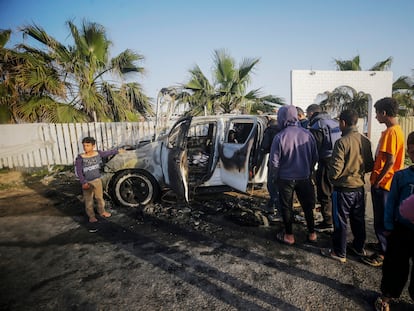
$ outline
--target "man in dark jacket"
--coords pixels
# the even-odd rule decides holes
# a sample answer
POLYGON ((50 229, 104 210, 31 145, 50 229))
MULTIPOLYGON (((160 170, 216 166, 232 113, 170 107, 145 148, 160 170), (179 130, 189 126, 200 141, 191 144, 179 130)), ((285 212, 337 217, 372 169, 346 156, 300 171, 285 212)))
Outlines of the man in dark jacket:
MULTIPOLYGON (((259 151, 257 162, 259 166, 263 161, 265 155, 269 153, 274 137, 280 130, 276 119, 270 118, 268 122, 268 125, 264 132, 262 142, 259 151)), ((267 205, 264 209, 270 216, 275 214, 275 207, 278 208, 278 193, 277 186, 272 179, 269 173, 269 168, 268 170, 267 183, 267 187, 269 194, 269 200, 267 205)))
POLYGON ((279 200, 285 231, 277 234, 277 240, 284 244, 291 245, 295 243, 295 238, 293 232, 293 197, 295 191, 304 212, 308 231, 308 241, 312 242, 316 242, 317 237, 314 228, 314 223, 313 210, 315 206, 315 197, 314 188, 311 179, 312 172, 318 158, 318 154, 315 139, 309 131, 298 124, 297 110, 295 106, 290 105, 281 107, 278 112, 278 123, 281 130, 274 138, 271 148, 269 160, 270 173, 273 179, 277 181, 279 192, 279 200))
POLYGON ((342 136, 335 144, 330 164, 328 168, 328 175, 334 187, 332 198, 334 226, 334 232, 332 238, 332 249, 321 249, 322 254, 338 261, 342 263, 346 263, 347 239, 347 225, 349 217, 350 227, 354 237, 353 241, 349 243, 348 248, 353 254, 361 257, 365 255, 364 245, 366 237, 365 220, 365 193, 364 188, 365 178, 365 174, 372 171, 374 163, 372 154, 370 141, 363 135, 359 133, 356 125, 358 121, 358 113, 354 110, 345 110, 341 112, 339 119, 339 125, 342 132, 342 136))
POLYGON ((320 204, 320 209, 323 219, 323 221, 315 226, 315 230, 321 232, 333 232, 332 215, 332 209, 331 196, 333 189, 332 185, 329 180, 327 171, 335 141, 341 136, 338 122, 332 118, 327 112, 322 111, 321 105, 313 104, 307 108, 307 116, 309 120, 309 124, 308 127, 316 139, 319 157, 315 178, 317 194, 317 199, 320 204))
POLYGON ((302 127, 307 128, 308 128, 309 122, 308 118, 306 117, 305 113, 302 108, 298 107, 295 108, 297 108, 299 123, 302 127))

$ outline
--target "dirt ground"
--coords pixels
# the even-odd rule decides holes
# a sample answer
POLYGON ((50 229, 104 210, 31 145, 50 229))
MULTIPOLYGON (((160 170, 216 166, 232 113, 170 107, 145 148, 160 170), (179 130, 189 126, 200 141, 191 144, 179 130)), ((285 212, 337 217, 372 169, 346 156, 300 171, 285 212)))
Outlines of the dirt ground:
MULTIPOLYGON (((165 197, 162 203, 149 206, 144 210, 119 208, 108 203, 108 210, 114 215, 108 219, 100 219, 97 224, 89 224, 86 220, 78 183, 70 172, 61 172, 44 176, 28 175, 15 172, 1 172, 0 178, 0 310, 373 310, 373 302, 378 294, 382 269, 366 266, 355 257, 349 256, 346 265, 320 256, 320 247, 330 247, 330 235, 320 233, 317 245, 307 244, 305 226, 299 222, 295 224, 296 244, 292 246, 282 245, 275 240, 275 235, 282 227, 281 223, 269 224, 255 224, 253 214, 234 213, 243 209, 253 209, 266 202, 263 193, 249 196, 232 193, 197 196, 189 206, 176 203, 174 199, 165 197)), ((391 310, 414 310, 405 288, 402 298, 391 310)), ((375 241, 372 231, 372 218, 367 214, 368 243, 375 241)))

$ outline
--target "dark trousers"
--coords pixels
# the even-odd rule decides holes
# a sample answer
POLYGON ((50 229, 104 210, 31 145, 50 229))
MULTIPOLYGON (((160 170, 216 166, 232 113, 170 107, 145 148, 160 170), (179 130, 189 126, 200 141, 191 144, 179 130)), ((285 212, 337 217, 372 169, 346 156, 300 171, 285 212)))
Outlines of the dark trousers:
POLYGON ((387 246, 387 239, 384 234, 385 229, 384 224, 384 215, 385 203, 389 192, 381 188, 377 188, 371 187, 371 193, 373 209, 374 223, 374 230, 378 240, 381 246, 382 254, 385 253, 387 246))
POLYGON ((362 251, 366 239, 365 216, 365 194, 363 189, 352 191, 345 192, 334 190, 332 195, 333 215, 334 232, 332 237, 333 249, 338 256, 346 257, 347 229, 348 217, 349 219, 350 227, 354 237, 353 246, 357 251, 362 251))
POLYGON ((268 206, 274 208, 272 207, 276 207, 279 212, 278 186, 276 181, 271 177, 270 168, 268 168, 267 181, 267 188, 269 195, 269 201, 268 206))
POLYGON ((317 193, 317 198, 321 206, 320 210, 323 218, 323 221, 328 224, 332 224, 332 204, 331 197, 333 190, 333 186, 329 180, 328 173, 328 167, 330 159, 331 158, 319 159, 318 165, 315 176, 315 180, 317 193))
POLYGON ((313 210, 315 206, 315 194, 313 185, 310 178, 309 179, 299 180, 284 180, 282 179, 278 181, 279 187, 279 201, 286 234, 293 234, 293 197, 295 192, 305 215, 308 230, 309 234, 314 232, 314 223, 313 210))
MULTIPOLYGON (((384 296, 392 298, 399 298, 404 288, 409 276, 410 266, 410 260, 414 262, 414 230, 407 227, 397 222, 394 229, 388 237, 388 241, 382 269, 381 291, 384 296)), ((411 298, 414 300, 414 271, 412 268, 410 279, 410 283, 408 290, 411 298)))

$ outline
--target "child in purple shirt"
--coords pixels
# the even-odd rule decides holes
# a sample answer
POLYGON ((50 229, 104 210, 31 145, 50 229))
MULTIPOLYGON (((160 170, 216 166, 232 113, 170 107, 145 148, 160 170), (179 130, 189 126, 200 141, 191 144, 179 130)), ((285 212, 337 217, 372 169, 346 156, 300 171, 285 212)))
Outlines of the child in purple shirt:
POLYGON ((107 218, 111 216, 111 214, 105 210, 105 202, 103 198, 103 190, 101 178, 101 173, 102 159, 115 154, 124 152, 124 149, 116 149, 105 151, 95 150, 95 139, 91 137, 85 137, 82 142, 84 153, 78 155, 75 161, 75 170, 82 186, 84 201, 85 199, 85 207, 86 213, 89 218, 89 222, 93 223, 98 221, 95 215, 94 208, 94 196, 97 202, 97 209, 100 216, 107 218))

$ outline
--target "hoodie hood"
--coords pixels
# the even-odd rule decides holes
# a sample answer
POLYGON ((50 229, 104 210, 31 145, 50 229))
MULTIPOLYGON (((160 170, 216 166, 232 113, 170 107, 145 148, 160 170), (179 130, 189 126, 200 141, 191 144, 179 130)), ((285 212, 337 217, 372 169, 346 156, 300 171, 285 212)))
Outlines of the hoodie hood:
POLYGON ((280 128, 284 128, 288 126, 295 125, 297 124, 298 120, 298 116, 296 107, 292 105, 287 105, 289 106, 282 106, 278 111, 277 118, 278 116, 278 123, 280 127, 280 128))
POLYGON ((330 114, 326 113, 328 112, 323 111, 321 112, 315 112, 312 116, 309 121, 309 126, 311 126, 313 125, 320 120, 325 119, 332 119, 330 115, 330 114))

